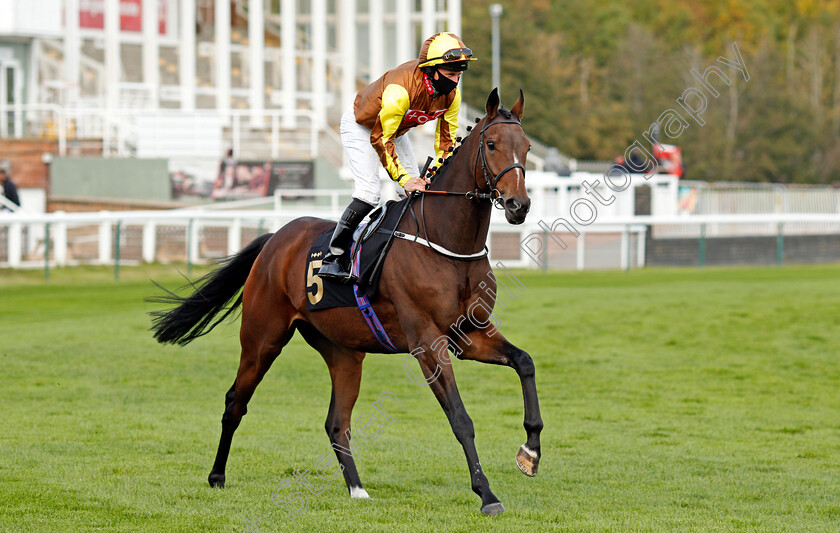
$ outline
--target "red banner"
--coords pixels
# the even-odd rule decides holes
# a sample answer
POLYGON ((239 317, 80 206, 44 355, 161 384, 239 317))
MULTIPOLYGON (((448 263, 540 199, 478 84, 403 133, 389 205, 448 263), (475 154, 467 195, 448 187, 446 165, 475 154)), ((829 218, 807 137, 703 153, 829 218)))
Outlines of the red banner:
MULTIPOLYGON (((142 1, 157 1, 159 22, 159 34, 166 35, 167 13, 167 0, 120 0, 120 27, 123 32, 142 32, 142 1)), ((106 0, 80 0, 80 28, 104 30, 104 12, 106 0)))

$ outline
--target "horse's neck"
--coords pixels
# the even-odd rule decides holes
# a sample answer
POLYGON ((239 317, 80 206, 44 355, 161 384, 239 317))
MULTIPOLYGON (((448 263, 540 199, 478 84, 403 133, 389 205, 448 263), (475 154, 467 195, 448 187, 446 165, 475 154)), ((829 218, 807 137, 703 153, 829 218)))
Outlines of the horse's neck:
MULTIPOLYGON (((440 196, 431 194, 424 197, 424 212, 426 231, 429 240, 457 253, 470 254, 481 250, 485 245, 489 229, 490 216, 492 207, 490 201, 468 199, 463 196, 440 196)), ((431 186, 431 190, 440 190, 460 193, 476 191, 475 171, 480 171, 480 164, 476 166, 478 144, 477 139, 468 137, 431 186)))

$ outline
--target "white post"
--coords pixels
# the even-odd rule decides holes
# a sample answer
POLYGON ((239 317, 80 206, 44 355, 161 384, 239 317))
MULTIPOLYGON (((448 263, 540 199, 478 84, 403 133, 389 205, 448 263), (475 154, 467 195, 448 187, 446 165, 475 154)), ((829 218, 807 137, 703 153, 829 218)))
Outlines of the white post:
MULTIPOLYGON (((14 79, 14 83, 11 89, 13 92, 13 133, 15 138, 23 138, 23 98, 22 94, 24 86, 26 82, 22 79, 22 69, 20 68, 15 72, 14 79)), ((37 90, 34 86, 33 91, 37 90)))
MULTIPOLYGON (((0 98, 0 137, 4 137, 8 136, 7 103, 7 98, 0 98)), ((8 87, 7 68, 0 64, 0 95, 8 95, 9 91, 13 91, 13 88, 8 87)))
POLYGON ((8 263, 11 268, 16 268, 20 266, 22 258, 22 224, 18 222, 15 222, 9 225, 7 246, 8 248, 8 263))
POLYGON ((370 62, 369 66, 370 72, 370 82, 374 81, 384 74, 384 11, 383 0, 369 0, 369 34, 370 62))
POLYGON ((215 62, 216 106, 226 125, 229 119, 231 88, 231 53, 230 49, 231 19, 230 1, 224 0, 216 0, 215 5, 215 62))
POLYGON ((58 222, 53 225, 54 231, 54 255, 55 261, 58 266, 65 266, 67 263, 67 253, 68 249, 67 246, 68 242, 67 237, 67 222, 58 222))
POLYGON ((187 251, 190 262, 194 264, 198 261, 199 255, 199 232, 200 220, 194 219, 192 224, 188 226, 189 237, 188 240, 190 246, 187 251))
POLYGON ((154 262, 156 253, 156 222, 153 220, 149 220, 144 224, 142 234, 142 258, 144 262, 149 263, 154 262))
POLYGON ((296 106, 297 72, 295 46, 296 48, 296 0, 282 0, 281 9, 281 43, 282 63, 283 127, 289 129, 295 128, 296 120, 295 114, 296 106))
POLYGON ((179 63, 181 94, 181 111, 195 111, 196 75, 196 5, 195 0, 181 0, 180 19, 180 46, 179 63))
POLYGON ((102 153, 103 157, 111 157, 113 154, 112 149, 113 149, 111 141, 112 139, 112 135, 111 124, 107 117, 101 117, 102 127, 102 153))
POLYGON ((28 79, 26 83, 28 88, 27 93, 27 104, 31 106, 39 103, 40 92, 39 79, 39 66, 41 61, 42 51, 42 41, 38 39, 33 39, 31 44, 30 53, 28 58, 27 75, 28 79))
POLYGON ((396 0, 396 54, 397 64, 401 64, 412 59, 411 46, 411 9, 410 0, 396 0))
POLYGON ((447 0, 447 31, 454 33, 460 37, 462 37, 461 32, 461 0, 447 0))
POLYGON ((159 35, 159 21, 158 2, 154 0, 145 0, 142 4, 142 32, 143 36, 142 51, 143 81, 150 91, 150 105, 153 109, 157 109, 159 105, 159 35))
POLYGON ((345 109, 352 105, 355 99, 356 91, 356 0, 343 0, 340 7, 341 35, 342 71, 341 102, 341 106, 339 111, 343 113, 345 109))
POLYGON ((327 11, 326 0, 312 0, 311 7, 312 42, 312 91, 314 118, 313 129, 320 130, 326 122, 324 104, 326 97, 326 37, 327 11))
POLYGON ((491 39, 492 57, 492 81, 491 86, 495 88, 501 93, 500 76, 500 18, 503 12, 503 8, 502 4, 497 3, 489 5, 489 11, 492 21, 491 39))
POLYGON ((320 130, 314 122, 317 118, 314 114, 310 115, 313 122, 312 126, 310 129, 310 155, 312 158, 316 158, 318 153, 318 133, 320 130))
POLYGON ((241 115, 238 113, 233 115, 232 134, 232 145, 233 153, 234 157, 238 157, 240 153, 240 141, 242 124, 241 123, 241 115))
POLYGON ((435 0, 422 0, 422 39, 426 39, 435 34, 437 27, 435 9, 435 0))
POLYGON ((119 0, 106 0, 104 14, 105 52, 104 60, 105 66, 105 93, 106 107, 109 111, 119 109, 119 88, 121 67, 120 46, 119 36, 120 32, 120 10, 119 0))
POLYGON ((64 80, 66 84, 66 92, 64 105, 77 105, 80 89, 80 59, 81 41, 79 31, 79 0, 65 0, 65 9, 64 16, 65 26, 63 46, 64 62, 64 80))
POLYGON ((280 116, 276 112, 272 112, 271 117, 271 154, 272 160, 276 160, 280 158, 279 147, 280 149, 279 140, 279 130, 280 116))
POLYGON ((233 255, 239 252, 242 248, 241 244, 242 222, 241 218, 234 218, 228 229, 228 256, 233 255))
POLYGON ((585 264, 585 242, 586 232, 581 232, 578 238, 577 244, 576 257, 576 266, 577 270, 584 270, 585 264))
POLYGON ((630 266, 629 249, 630 251, 630 229, 629 225, 624 225, 621 236, 620 256, 620 268, 623 270, 629 270, 630 266))
POLYGON ((63 157, 65 157, 67 152, 66 125, 66 120, 63 107, 61 110, 55 112, 58 134, 58 148, 59 154, 63 157))
MULTIPOLYGON (((99 261, 102 264, 108 264, 111 258, 112 235, 111 234, 112 224, 110 220, 100 222, 99 227, 98 249, 99 261)), ((102 211, 103 215, 108 211, 102 211)))
POLYGON ((647 227, 643 226, 641 230, 637 234, 637 259, 638 267, 644 267, 645 265, 646 241, 647 227))
POLYGON ((250 95, 249 95, 252 125, 256 125, 262 122, 265 105, 265 82, 264 37, 265 28, 264 15, 264 0, 249 0, 248 9, 248 24, 250 84, 250 95))

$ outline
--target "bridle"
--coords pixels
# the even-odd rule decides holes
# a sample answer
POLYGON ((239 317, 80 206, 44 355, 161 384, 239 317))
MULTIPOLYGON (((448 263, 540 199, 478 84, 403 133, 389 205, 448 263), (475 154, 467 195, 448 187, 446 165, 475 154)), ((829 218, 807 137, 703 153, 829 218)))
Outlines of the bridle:
POLYGON ((521 123, 518 119, 508 118, 508 119, 491 122, 483 126, 479 133, 479 146, 473 167, 473 174, 475 176, 479 160, 481 163, 482 172, 489 191, 484 191, 477 186, 476 190, 463 193, 446 191, 438 191, 426 190, 417 192, 442 195, 451 195, 462 196, 472 200, 491 200, 496 208, 503 208, 501 201, 501 193, 496 187, 501 178, 509 171, 515 169, 521 169, 524 175, 526 169, 523 163, 516 162, 509 165, 494 175, 489 169, 486 157, 484 137, 485 131, 491 127, 498 124, 517 124, 521 127, 521 123))
MULTIPOLYGON (((509 171, 517 168, 521 169, 524 175, 526 169, 523 164, 517 162, 509 165, 495 175, 489 171, 484 148, 484 132, 495 124, 517 124, 521 127, 521 121, 511 118, 506 119, 492 122, 483 126, 479 133, 479 148, 474 162, 472 175, 475 177, 478 164, 481 160, 482 170, 489 192, 481 190, 476 182, 476 191, 458 192, 429 190, 415 191, 412 195, 405 207, 403 213, 413 199, 420 195, 420 221, 418 221, 414 210, 409 210, 414 218, 417 231, 413 238, 395 231, 395 235, 427 246, 439 254, 453 259, 470 261, 486 257, 487 253, 486 245, 483 251, 470 254, 459 254, 446 249, 429 241, 425 221, 424 199, 427 194, 454 196, 459 196, 478 201, 485 200, 490 200, 494 206, 503 209, 500 192, 496 187, 501 178, 509 171), (425 239, 419 238, 421 226, 425 239)), ((428 162, 421 175, 425 175, 425 171, 428 167, 428 162)))
POLYGON ((499 172, 494 175, 488 169, 486 157, 484 137, 485 131, 491 127, 498 124, 517 124, 521 127, 521 121, 511 118, 493 122, 484 125, 480 132, 478 153, 473 168, 473 175, 475 175, 475 171, 480 158, 482 168, 482 172, 490 192, 490 196, 495 206, 501 208, 501 195, 496 187, 501 178, 509 171, 517 168, 522 170, 523 176, 526 169, 522 163, 516 162, 509 165, 499 172))

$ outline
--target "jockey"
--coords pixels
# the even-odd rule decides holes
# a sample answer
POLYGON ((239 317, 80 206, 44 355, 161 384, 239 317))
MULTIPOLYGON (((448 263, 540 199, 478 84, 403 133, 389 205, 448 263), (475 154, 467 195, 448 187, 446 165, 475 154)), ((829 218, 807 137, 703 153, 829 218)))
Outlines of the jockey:
POLYGON ((457 87, 462 72, 467 70, 470 61, 475 61, 470 51, 456 34, 444 32, 434 35, 426 40, 421 48, 418 59, 407 62, 386 73, 357 94, 353 107, 347 110, 342 117, 340 128, 341 139, 354 180, 353 200, 341 216, 330 241, 329 250, 317 275, 354 283, 347 255, 355 228, 380 201, 379 165, 383 166, 393 180, 409 194, 424 189, 429 180, 418 176, 419 168, 408 138, 403 135, 412 127, 437 119, 435 138, 435 152, 438 159, 447 157, 456 136, 461 95, 457 87))

